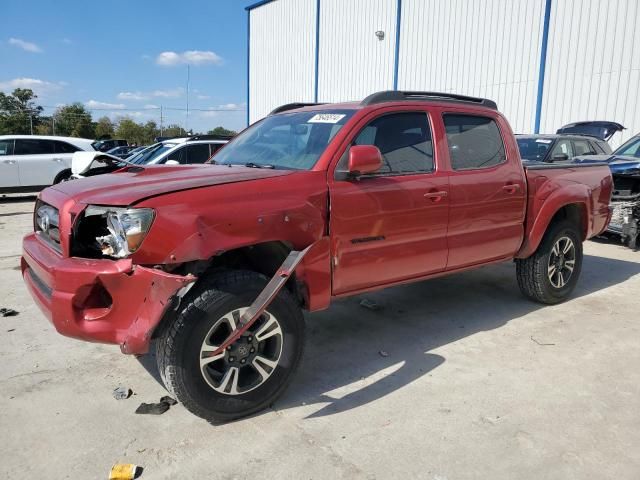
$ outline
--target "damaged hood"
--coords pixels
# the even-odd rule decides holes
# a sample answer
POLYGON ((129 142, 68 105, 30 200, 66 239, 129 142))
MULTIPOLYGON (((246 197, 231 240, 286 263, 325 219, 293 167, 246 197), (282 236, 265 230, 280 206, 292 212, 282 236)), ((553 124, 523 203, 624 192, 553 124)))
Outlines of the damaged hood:
POLYGON ((86 175, 92 168, 110 166, 112 166, 114 170, 120 168, 126 164, 122 159, 107 153, 97 151, 95 152, 84 151, 74 152, 72 159, 72 164, 71 166, 72 174, 79 176, 86 175))
POLYGON ((201 165, 187 166, 177 166, 158 165, 154 166, 131 166, 113 174, 101 175, 63 182, 50 187, 72 198, 77 202, 100 205, 127 206, 147 198, 174 192, 217 185, 263 179, 292 174, 293 170, 280 170, 262 169, 234 166, 201 165))

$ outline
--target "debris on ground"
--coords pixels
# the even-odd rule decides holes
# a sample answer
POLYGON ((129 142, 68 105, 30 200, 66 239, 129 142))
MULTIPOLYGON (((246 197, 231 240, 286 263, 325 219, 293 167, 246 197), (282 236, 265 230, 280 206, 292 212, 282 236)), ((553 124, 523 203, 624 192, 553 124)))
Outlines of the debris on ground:
POLYGON ((114 389, 112 394, 115 399, 118 400, 122 400, 127 399, 132 395, 133 391, 129 388, 123 387, 121 386, 114 389))
POLYGON ((389 356, 388 352, 387 352, 383 350, 379 351, 379 353, 380 357, 387 357, 389 356))
POLYGON ((18 315, 19 313, 18 311, 8 308, 0 308, 0 315, 2 315, 4 317, 9 317, 18 315))
POLYGON ((165 396, 160 399, 160 402, 156 403, 141 403, 134 413, 139 414, 143 414, 160 415, 168 411, 170 407, 179 403, 174 399, 168 396, 165 396))
POLYGON ((144 468, 133 464, 115 464, 111 469, 109 477, 109 480, 132 480, 140 477, 144 468))
POLYGON ((163 396, 162 398, 161 396, 160 402, 166 403, 171 406, 173 406, 177 404, 178 403, 177 400, 176 400, 171 397, 167 396, 163 396))
POLYGON ((374 301, 364 298, 366 299, 361 300, 360 302, 360 306, 361 306, 368 309, 372 311, 378 311, 382 309, 383 307, 379 304, 374 301))
POLYGON ((535 343, 541 346, 553 346, 556 344, 554 343, 544 343, 537 340, 532 336, 530 336, 530 339, 535 343))
POLYGON ((7 332, 10 332, 8 333, 15 331, 15 328, 10 328, 12 329, 8 329, 7 332))

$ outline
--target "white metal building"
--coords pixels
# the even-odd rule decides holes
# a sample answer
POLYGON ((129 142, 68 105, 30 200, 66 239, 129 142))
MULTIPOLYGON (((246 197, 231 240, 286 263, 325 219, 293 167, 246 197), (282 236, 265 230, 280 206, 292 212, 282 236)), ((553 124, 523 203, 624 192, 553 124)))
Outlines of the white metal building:
POLYGON ((278 105, 291 102, 327 102, 359 100, 376 91, 392 89, 452 92, 494 99, 509 119, 515 132, 524 133, 538 132, 551 133, 564 124, 581 120, 611 120, 624 124, 628 129, 613 141, 618 143, 640 130, 640 0, 265 0, 248 7, 248 124, 258 120, 278 105))

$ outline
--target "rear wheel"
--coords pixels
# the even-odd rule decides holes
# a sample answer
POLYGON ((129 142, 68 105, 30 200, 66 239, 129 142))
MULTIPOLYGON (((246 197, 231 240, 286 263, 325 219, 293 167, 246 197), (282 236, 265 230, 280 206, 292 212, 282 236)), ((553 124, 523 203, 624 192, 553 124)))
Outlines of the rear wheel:
POLYGON ((518 283, 521 290, 526 296, 541 303, 554 304, 564 301, 570 294, 576 286, 581 270, 583 255, 581 233, 573 222, 562 221, 552 224, 549 228, 536 252, 528 258, 516 260, 516 267, 518 283))
POLYGON ((304 320, 301 310, 287 290, 281 291, 265 312, 242 337, 220 354, 213 354, 238 325, 239 319, 267 283, 267 278, 254 272, 234 271, 217 276, 203 283, 185 302, 173 324, 165 330, 156 343, 156 351, 159 370, 167 387, 189 411, 201 417, 214 422, 227 421, 254 413, 271 405, 286 388, 301 358, 304 342, 304 320))

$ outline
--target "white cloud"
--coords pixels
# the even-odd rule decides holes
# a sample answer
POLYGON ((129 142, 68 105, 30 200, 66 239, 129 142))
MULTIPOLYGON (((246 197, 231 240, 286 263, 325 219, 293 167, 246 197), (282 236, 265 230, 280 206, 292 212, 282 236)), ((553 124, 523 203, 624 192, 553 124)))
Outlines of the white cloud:
POLYGON ((65 37, 61 40, 63 44, 71 45, 73 43, 71 39, 65 37))
POLYGON ((111 109, 115 110, 124 109, 126 106, 123 104, 116 104, 98 101, 92 99, 86 102, 85 101, 85 106, 90 109, 111 109))
POLYGON ((197 99, 204 100, 205 100, 212 98, 208 95, 197 95, 197 99))
POLYGON ((10 38, 8 44, 15 46, 29 52, 34 53, 40 53, 43 51, 39 46, 34 43, 26 41, 21 39, 15 38, 10 38))
POLYGON ((156 63, 161 66, 166 66, 170 67, 182 65, 194 65, 194 66, 210 64, 215 65, 222 65, 223 59, 218 55, 211 51, 190 50, 181 53, 172 51, 166 51, 159 54, 156 59, 156 63))
POLYGON ((121 100, 128 100, 139 101, 148 99, 148 95, 144 94, 139 91, 135 91, 137 92, 121 92, 117 94, 117 98, 121 100))
POLYGON ((148 109, 158 109, 161 108, 157 105, 153 104, 147 104, 143 106, 145 107, 143 108, 148 109))
POLYGON ((6 81, 0 83, 0 91, 11 91, 17 88, 21 88, 32 89, 35 93, 39 95, 58 90, 59 90, 68 83, 62 82, 55 83, 33 78, 22 77, 6 81))
POLYGON ((177 87, 177 88, 161 90, 157 90, 150 92, 146 92, 136 91, 132 92, 128 91, 120 92, 116 95, 119 100, 130 101, 141 101, 148 100, 152 98, 177 98, 183 95, 185 90, 181 87, 177 87))
POLYGON ((156 90, 150 93, 150 96, 154 97, 163 98, 174 98, 181 97, 184 93, 184 88, 178 86, 178 88, 162 90, 156 90))

